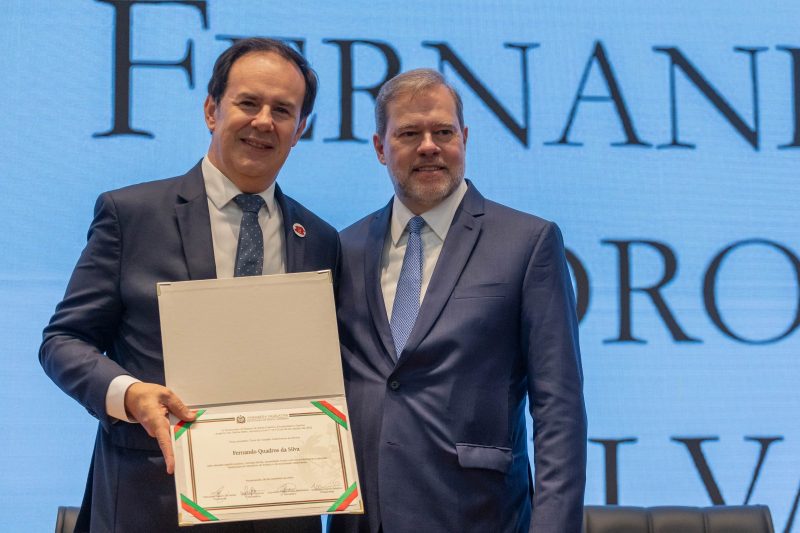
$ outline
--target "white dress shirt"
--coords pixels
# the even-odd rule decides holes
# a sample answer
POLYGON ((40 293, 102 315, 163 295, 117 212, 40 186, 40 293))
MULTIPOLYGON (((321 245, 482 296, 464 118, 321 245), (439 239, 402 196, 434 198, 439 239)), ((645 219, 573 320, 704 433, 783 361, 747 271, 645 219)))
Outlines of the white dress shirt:
MULTIPOLYGON (((208 202, 217 278, 230 278, 234 276, 235 263, 242 213, 241 209, 232 199, 242 192, 205 157, 201 163, 208 202)), ((258 221, 262 230, 264 247, 264 259, 263 274, 274 274, 285 273, 286 269, 285 264, 283 222, 282 214, 275 198, 275 181, 269 188, 258 194, 265 200, 265 207, 259 211, 258 221)))
MULTIPOLYGON (((420 305, 423 300, 455 213, 467 190, 466 182, 462 180, 457 189, 435 207, 421 215, 426 223, 421 232, 423 248, 423 273, 420 297, 420 305)), ((385 239, 381 262, 381 285, 387 316, 390 321, 397 286, 408 241, 407 223, 415 215, 395 196, 393 202, 390 230, 385 239)))
MULTIPOLYGON (((218 169, 214 166, 206 155, 201 166, 207 198, 217 278, 232 278, 234 273, 242 210, 232 199, 242 192, 218 169)), ((285 252, 282 214, 275 197, 275 182, 269 188, 258 194, 265 200, 265 207, 259 211, 258 221, 262 230, 264 246, 264 259, 263 274, 277 274, 286 272, 285 252)), ((128 375, 120 375, 110 383, 106 396, 106 410, 108 415, 117 419, 135 422, 127 417, 124 402, 125 394, 129 386, 140 380, 128 375)))

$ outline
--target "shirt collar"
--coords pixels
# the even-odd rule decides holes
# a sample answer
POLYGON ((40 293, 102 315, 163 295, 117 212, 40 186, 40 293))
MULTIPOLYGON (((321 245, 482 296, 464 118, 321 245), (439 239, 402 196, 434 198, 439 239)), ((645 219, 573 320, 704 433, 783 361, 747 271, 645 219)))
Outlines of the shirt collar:
MULTIPOLYGON (((444 241, 451 225, 454 215, 468 188, 463 178, 457 188, 436 206, 421 215, 430 229, 438 236, 440 240, 444 241)), ((415 215, 395 195, 393 201, 391 224, 390 232, 393 245, 397 245, 409 221, 415 215)))
MULTIPOLYGON (((207 196, 218 210, 222 209, 238 195, 242 193, 231 180, 224 175, 220 170, 213 165, 207 155, 202 159, 202 172, 207 196)), ((275 187, 276 183, 274 182, 265 190, 257 194, 264 199, 268 216, 276 212, 275 187)))

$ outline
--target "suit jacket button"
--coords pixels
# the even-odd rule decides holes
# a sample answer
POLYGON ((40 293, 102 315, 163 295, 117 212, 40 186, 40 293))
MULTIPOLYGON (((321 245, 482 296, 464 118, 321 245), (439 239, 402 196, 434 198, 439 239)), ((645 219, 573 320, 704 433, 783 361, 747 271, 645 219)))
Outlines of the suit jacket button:
POLYGON ((398 381, 394 380, 389 383, 390 390, 395 390, 395 391, 399 389, 400 385, 400 384, 398 381))

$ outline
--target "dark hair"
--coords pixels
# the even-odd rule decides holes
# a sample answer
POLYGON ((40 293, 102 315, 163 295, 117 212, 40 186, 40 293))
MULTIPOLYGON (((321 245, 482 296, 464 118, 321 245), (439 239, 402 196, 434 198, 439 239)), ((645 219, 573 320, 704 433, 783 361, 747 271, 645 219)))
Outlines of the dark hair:
POLYGON ((435 70, 427 68, 420 68, 401 73, 388 81, 382 86, 376 98, 375 113, 376 131, 380 138, 384 138, 388 121, 387 108, 389 103, 399 97, 408 94, 415 95, 440 86, 447 88, 455 101, 456 113, 460 128, 464 129, 463 106, 460 96, 453 86, 447 82, 443 75, 435 70))
POLYGON ((218 57, 213 68, 213 72, 208 84, 208 94, 218 105, 226 89, 230 71, 234 63, 240 58, 248 53, 261 52, 272 52, 295 64, 302 74, 305 82, 305 92, 299 119, 305 118, 312 112, 316 96, 318 84, 317 75, 308 62, 303 56, 288 45, 281 41, 273 39, 255 37, 238 40, 218 57))

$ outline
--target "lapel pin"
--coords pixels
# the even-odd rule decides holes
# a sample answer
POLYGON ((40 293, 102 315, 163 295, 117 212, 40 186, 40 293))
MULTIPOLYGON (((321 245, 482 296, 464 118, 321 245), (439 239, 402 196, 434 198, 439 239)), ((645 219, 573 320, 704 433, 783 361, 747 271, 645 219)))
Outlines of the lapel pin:
POLYGON ((294 223, 292 228, 295 234, 299 237, 304 238, 306 235, 306 230, 303 225, 298 223, 294 223))

